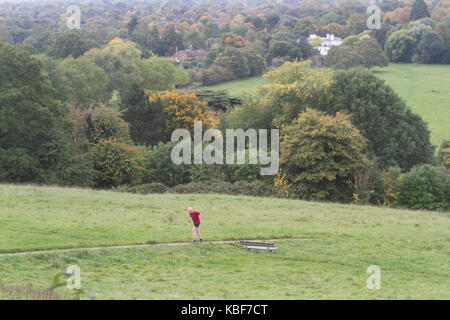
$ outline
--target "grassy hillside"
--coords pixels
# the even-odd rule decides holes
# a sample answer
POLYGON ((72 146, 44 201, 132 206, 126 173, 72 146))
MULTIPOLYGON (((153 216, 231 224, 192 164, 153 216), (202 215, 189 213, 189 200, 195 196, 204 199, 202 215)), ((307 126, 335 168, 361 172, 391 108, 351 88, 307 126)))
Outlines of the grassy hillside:
POLYGON ((431 142, 439 147, 444 139, 450 137, 450 65, 424 65, 402 64, 392 64, 385 68, 378 68, 374 69, 375 75, 385 80, 405 101, 412 111, 420 115, 428 124, 431 134, 431 142))
POLYGON ((264 252, 246 252, 237 244, 202 244, 175 247, 165 246, 134 249, 103 249, 99 251, 80 250, 68 253, 50 253, 21 256, 0 256, 1 281, 11 286, 24 285, 31 282, 38 287, 46 288, 54 275, 72 264, 80 265, 83 288, 101 298, 216 298, 287 299, 312 298, 449 298, 449 218, 447 214, 417 211, 396 210, 364 206, 328 204, 292 200, 215 195, 140 195, 66 188, 0 185, 0 222, 2 229, 0 236, 0 253, 42 249, 83 247, 125 244, 189 241, 191 230, 185 209, 190 205, 204 213, 202 232, 205 240, 245 239, 287 239, 276 241, 279 251, 271 254, 264 252), (382 269, 381 290, 367 290, 366 285, 366 268, 371 265, 377 265, 382 269), (193 281, 196 289, 192 290, 193 281))
MULTIPOLYGON (((450 65, 424 65, 402 64, 391 64, 385 68, 376 68, 373 70, 376 75, 386 81, 405 101, 408 106, 416 113, 420 115, 428 124, 431 134, 431 141, 434 145, 439 146, 445 138, 450 137, 450 127, 449 123, 450 115, 450 65)), ((214 90, 226 90, 233 95, 238 96, 246 92, 253 93, 257 86, 264 84, 264 79, 256 77, 234 81, 212 86, 202 88, 214 90)))
POLYGON ((210 90, 214 90, 218 91, 225 90, 232 96, 240 96, 245 93, 253 93, 258 86, 261 86, 267 81, 261 77, 252 77, 239 80, 235 80, 210 86, 204 86, 200 89, 210 90))

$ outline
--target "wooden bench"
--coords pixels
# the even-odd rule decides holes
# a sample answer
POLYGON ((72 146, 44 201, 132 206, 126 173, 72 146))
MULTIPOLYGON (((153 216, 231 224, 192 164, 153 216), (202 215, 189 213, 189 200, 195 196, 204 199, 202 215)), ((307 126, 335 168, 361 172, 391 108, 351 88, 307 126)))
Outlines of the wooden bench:
POLYGON ((242 244, 244 249, 251 250, 264 250, 270 252, 278 250, 277 246, 276 248, 274 244, 274 243, 267 242, 249 241, 241 241, 241 245, 242 244))

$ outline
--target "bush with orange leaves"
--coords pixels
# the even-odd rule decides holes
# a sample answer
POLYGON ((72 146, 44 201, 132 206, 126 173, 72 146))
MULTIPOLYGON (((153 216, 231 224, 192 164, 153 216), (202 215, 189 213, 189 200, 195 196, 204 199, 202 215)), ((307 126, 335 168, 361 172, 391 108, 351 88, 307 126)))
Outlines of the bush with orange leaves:
POLYGON ((246 47, 249 43, 250 42, 243 37, 239 35, 229 35, 231 36, 227 36, 224 40, 224 44, 227 45, 233 46, 237 48, 239 48, 246 47))
POLYGON ((204 130, 211 128, 215 128, 217 125, 217 120, 213 114, 208 112, 207 106, 207 102, 199 100, 194 93, 183 93, 174 90, 170 91, 152 93, 149 97, 149 102, 151 103, 159 100, 163 106, 163 112, 166 118, 165 125, 165 132, 166 140, 170 140, 171 135, 174 130, 179 128, 186 129, 193 133, 194 121, 201 121, 204 130))

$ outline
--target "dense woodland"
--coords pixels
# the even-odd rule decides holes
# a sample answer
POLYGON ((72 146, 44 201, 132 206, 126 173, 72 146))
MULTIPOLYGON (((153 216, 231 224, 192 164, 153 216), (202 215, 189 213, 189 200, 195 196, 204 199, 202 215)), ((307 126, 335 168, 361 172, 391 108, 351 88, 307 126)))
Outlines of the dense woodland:
POLYGON ((73 185, 138 192, 209 192, 271 196, 445 210, 449 210, 450 186, 450 137, 437 148, 431 145, 426 123, 409 109, 393 90, 369 71, 372 66, 384 66, 391 62, 449 64, 450 60, 450 1, 377 1, 382 13, 381 29, 367 30, 367 1, 193 1, 79 1, 81 12, 81 30, 68 30, 66 8, 72 2, 58 1, 22 2, 0 2, 0 182, 73 185), (201 120, 204 128, 281 129, 280 173, 274 177, 260 177, 258 165, 175 165, 170 161, 172 131, 177 128, 193 129, 193 120, 201 120), (253 95, 231 97, 223 93, 203 92, 199 86, 264 74, 268 82, 253 95), (333 34, 344 39, 343 45, 332 48, 323 60, 307 38, 311 34, 333 34), (189 48, 206 50, 206 58, 176 63, 171 57, 176 51, 189 48))

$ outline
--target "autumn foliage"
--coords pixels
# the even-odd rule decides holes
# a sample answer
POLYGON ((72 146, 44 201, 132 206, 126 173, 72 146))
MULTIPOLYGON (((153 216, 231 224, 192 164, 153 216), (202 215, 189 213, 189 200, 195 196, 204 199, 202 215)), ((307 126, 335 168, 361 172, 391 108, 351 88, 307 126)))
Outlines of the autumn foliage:
POLYGON ((212 113, 208 113, 207 106, 207 102, 199 100, 194 93, 181 93, 174 90, 172 91, 160 92, 152 93, 149 97, 149 102, 151 103, 159 100, 163 106, 163 112, 166 116, 165 129, 166 136, 170 138, 171 133, 175 130, 181 128, 187 129, 192 131, 194 126, 194 121, 201 121, 202 123, 203 129, 214 128, 218 124, 212 113))
POLYGON ((354 173, 370 165, 370 162, 365 154, 366 140, 352 124, 346 114, 339 112, 333 117, 312 109, 308 109, 301 113, 293 123, 282 127, 281 132, 280 157, 280 163, 295 191, 296 195, 307 199, 340 201, 351 198, 352 192, 349 185, 354 173))

